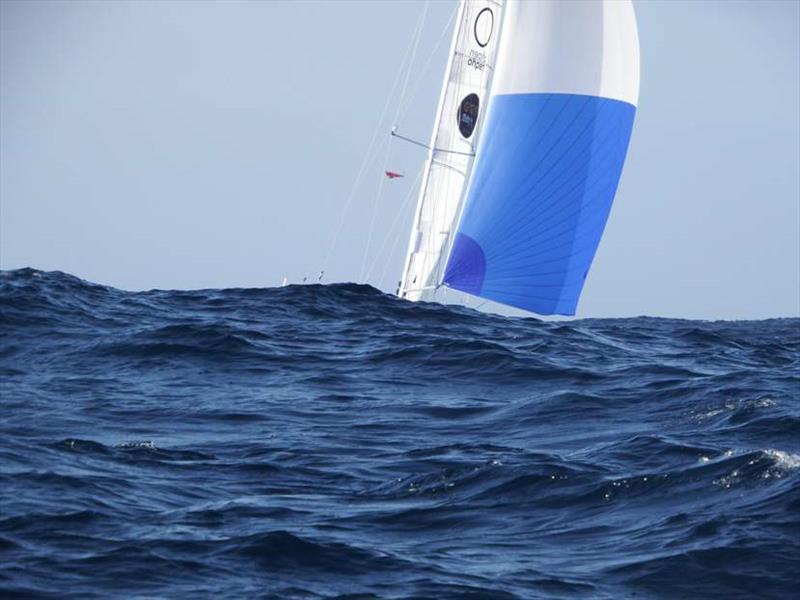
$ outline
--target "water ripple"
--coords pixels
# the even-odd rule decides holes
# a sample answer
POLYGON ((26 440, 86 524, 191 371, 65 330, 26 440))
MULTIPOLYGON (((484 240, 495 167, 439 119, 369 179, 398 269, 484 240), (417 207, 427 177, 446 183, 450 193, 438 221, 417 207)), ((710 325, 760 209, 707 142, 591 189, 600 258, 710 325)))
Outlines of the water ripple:
POLYGON ((256 289, 127 292, 83 281, 68 274, 24 269, 0 273, 0 441, 0 593, 3 597, 530 598, 788 598, 795 592, 800 556, 800 319, 710 322, 647 318, 550 322, 481 314, 464 308, 400 301, 365 285, 342 284, 256 289))

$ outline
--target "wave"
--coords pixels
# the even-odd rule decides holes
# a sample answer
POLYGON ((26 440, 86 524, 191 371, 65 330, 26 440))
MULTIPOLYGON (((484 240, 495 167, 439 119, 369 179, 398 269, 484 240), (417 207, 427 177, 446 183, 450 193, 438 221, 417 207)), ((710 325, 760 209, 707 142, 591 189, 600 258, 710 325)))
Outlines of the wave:
POLYGON ((545 598, 790 597, 799 567, 798 522, 800 498, 800 319, 722 322, 651 318, 548 321, 487 315, 462 307, 405 302, 363 284, 293 285, 282 288, 129 292, 87 282, 67 274, 24 269, 0 272, 0 440, 0 550, 4 565, 0 588, 3 597, 110 596, 545 598))

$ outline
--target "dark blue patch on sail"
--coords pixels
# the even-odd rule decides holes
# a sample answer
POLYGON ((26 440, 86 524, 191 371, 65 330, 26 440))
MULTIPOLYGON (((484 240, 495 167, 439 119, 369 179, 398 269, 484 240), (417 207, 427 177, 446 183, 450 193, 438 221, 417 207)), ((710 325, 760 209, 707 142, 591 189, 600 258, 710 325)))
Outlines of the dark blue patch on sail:
POLYGON ((451 282, 457 282, 459 290, 475 295, 479 295, 483 284, 486 266, 484 253, 479 244, 468 236, 461 233, 457 233, 451 253, 447 271, 443 282, 448 286, 451 282))

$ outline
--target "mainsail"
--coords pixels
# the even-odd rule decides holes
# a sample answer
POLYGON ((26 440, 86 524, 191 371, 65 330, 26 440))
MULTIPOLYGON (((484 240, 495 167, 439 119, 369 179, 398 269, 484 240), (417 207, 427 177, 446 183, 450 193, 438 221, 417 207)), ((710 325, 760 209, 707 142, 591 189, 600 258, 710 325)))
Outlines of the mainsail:
MULTIPOLYGON (((432 246, 447 257, 446 268, 425 272, 424 288, 442 286, 540 314, 574 314, 583 285, 600 240, 619 181, 631 133, 639 92, 639 48, 635 17, 631 0, 524 1, 510 0, 505 5, 500 45, 490 93, 487 113, 468 183, 459 188, 465 199, 454 203, 461 214, 455 236, 450 236, 451 224, 445 229, 452 241, 432 246)), ((447 196, 436 190, 435 199, 420 203, 423 216, 447 196)), ((425 259, 441 266, 441 255, 425 259)), ((448 114, 441 114, 441 122, 448 122, 448 114)))
POLYGON ((503 6, 502 0, 461 0, 447 67, 426 162, 399 292, 400 297, 412 300, 429 299, 438 285, 444 272, 444 258, 452 240, 452 235, 475 153, 488 88, 493 72, 503 6))

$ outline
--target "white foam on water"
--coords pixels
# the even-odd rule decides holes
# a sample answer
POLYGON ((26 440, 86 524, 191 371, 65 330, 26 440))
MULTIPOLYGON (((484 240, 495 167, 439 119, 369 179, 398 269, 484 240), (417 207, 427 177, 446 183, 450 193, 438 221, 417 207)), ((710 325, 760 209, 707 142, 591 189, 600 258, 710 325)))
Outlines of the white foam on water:
MULTIPOLYGON (((761 479, 780 479, 786 475, 788 471, 800 468, 800 454, 795 454, 779 450, 771 449, 765 449, 758 452, 763 456, 753 459, 748 462, 748 466, 753 466, 765 458, 773 463, 761 473, 761 479)), ((738 484, 742 481, 742 473, 738 468, 727 475, 718 478, 713 481, 714 484, 725 488, 730 488, 738 484)), ((727 455, 732 452, 728 450, 727 455)))
POLYGON ((800 468, 800 454, 794 454, 783 451, 771 449, 767 449, 762 452, 775 461, 775 466, 784 470, 791 470, 800 468))
POLYGON ((752 408, 759 409, 772 407, 776 405, 776 401, 769 397, 764 397, 753 400, 747 400, 727 401, 722 405, 708 410, 704 412, 698 412, 694 414, 695 418, 702 420, 710 418, 726 412, 736 411, 734 410, 752 408))
POLYGON ((122 449, 134 449, 138 448, 155 449, 155 446, 153 442, 149 440, 139 440, 137 441, 128 441, 120 443, 115 447, 122 449))

